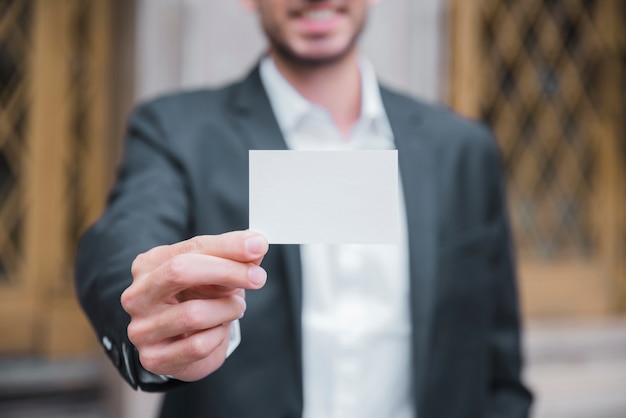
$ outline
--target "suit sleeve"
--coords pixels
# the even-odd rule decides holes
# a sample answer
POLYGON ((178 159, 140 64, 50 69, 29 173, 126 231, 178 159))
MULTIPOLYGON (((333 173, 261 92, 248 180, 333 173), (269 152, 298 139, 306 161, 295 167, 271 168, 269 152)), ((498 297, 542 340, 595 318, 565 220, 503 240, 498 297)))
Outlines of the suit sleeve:
POLYGON ((516 285, 516 273, 514 252, 505 198, 504 175, 495 139, 490 135, 493 144, 490 161, 490 182, 492 201, 490 210, 495 224, 495 235, 491 255, 494 268, 496 281, 493 286, 493 312, 488 344, 489 350, 489 365, 490 371, 488 413, 488 418, 523 418, 529 415, 532 396, 521 381, 522 359, 520 335, 521 331, 518 296, 516 285))
POLYGON ((129 121, 124 154, 116 184, 110 196, 107 208, 103 215, 82 237, 78 249, 75 281, 78 298, 107 354, 124 379, 134 388, 139 387, 146 391, 166 389, 181 383, 148 372, 141 367, 137 351, 127 338, 127 327, 130 319, 120 304, 121 293, 133 282, 130 271, 132 262, 137 255, 157 245, 168 244, 187 238, 190 230, 189 195, 182 165, 177 160, 166 140, 168 136, 156 112, 148 105, 135 110, 129 121))

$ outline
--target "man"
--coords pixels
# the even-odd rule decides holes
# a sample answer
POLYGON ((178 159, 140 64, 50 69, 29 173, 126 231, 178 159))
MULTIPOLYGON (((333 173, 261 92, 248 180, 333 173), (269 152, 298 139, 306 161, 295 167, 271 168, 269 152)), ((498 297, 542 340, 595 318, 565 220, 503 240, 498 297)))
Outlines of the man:
POLYGON ((106 212, 81 241, 77 265, 77 288, 82 303, 113 363, 132 387, 167 391, 162 417, 380 417, 409 418, 526 417, 531 397, 521 383, 518 309, 497 147, 486 129, 451 113, 378 88, 374 73, 358 51, 357 42, 373 0, 318 1, 308 0, 246 0, 245 6, 257 12, 269 42, 268 54, 244 81, 216 90, 173 95, 138 107, 130 119, 124 160, 106 212), (262 235, 248 230, 248 149, 398 149, 407 234, 398 246, 270 246, 262 235))

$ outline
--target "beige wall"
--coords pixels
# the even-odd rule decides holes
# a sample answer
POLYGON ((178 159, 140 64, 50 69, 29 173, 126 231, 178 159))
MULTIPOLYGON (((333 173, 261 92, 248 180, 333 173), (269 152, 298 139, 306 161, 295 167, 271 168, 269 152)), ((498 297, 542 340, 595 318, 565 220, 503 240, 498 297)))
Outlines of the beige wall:
MULTIPOLYGON (((138 98, 146 98, 162 92, 179 88, 221 84, 244 74, 256 61, 264 49, 265 41, 256 21, 256 16, 243 10, 237 0, 220 1, 216 0, 139 0, 138 5, 136 93, 138 98)), ((448 73, 445 67, 445 41, 442 37, 443 17, 445 13, 444 0, 383 0, 372 12, 363 42, 363 50, 373 62, 382 80, 393 87, 402 89, 429 100, 436 100, 440 95, 442 83, 448 73)))

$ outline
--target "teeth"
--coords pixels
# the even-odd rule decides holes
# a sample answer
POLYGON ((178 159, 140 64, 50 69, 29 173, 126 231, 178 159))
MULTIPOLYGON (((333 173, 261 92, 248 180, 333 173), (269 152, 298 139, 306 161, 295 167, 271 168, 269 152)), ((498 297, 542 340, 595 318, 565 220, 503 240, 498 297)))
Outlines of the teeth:
POLYGON ((333 10, 328 9, 325 9, 321 10, 311 10, 304 13, 303 16, 307 19, 319 21, 331 18, 335 13, 333 10))

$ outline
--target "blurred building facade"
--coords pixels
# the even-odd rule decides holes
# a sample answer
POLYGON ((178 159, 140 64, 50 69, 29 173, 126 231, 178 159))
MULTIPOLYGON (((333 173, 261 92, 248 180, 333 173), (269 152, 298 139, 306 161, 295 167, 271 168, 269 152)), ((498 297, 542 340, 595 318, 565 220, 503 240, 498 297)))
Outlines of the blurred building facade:
MULTIPOLYGON (((386 0, 374 9, 362 46, 384 83, 428 100, 443 102, 468 116, 484 120, 497 134, 506 167, 511 215, 518 255, 530 381, 537 395, 536 417, 626 418, 626 347, 626 170, 626 4, 621 0, 386 0)), ((74 400, 73 386, 89 390, 89 404, 73 403, 74 416, 65 410, 59 416, 150 417, 159 397, 130 393, 96 353, 100 349, 73 297, 72 270, 77 238, 102 210, 120 153, 124 119, 134 103, 176 89, 218 85, 242 76, 261 56, 265 44, 254 15, 243 12, 236 1, 195 0, 0 0, 0 360, 0 415, 25 413, 21 401, 32 397, 74 400), (9 390, 16 380, 23 381, 22 391, 9 390), (59 382, 70 389, 58 392, 59 382)))
POLYGON ((623 316, 626 299, 626 129, 626 31, 626 4, 620 0, 581 0, 562 1, 540 0, 456 0, 451 18, 451 51, 450 104, 465 115, 485 120, 497 135, 507 173, 508 198, 518 257, 519 281, 526 327, 527 378, 536 395, 534 415, 538 417, 626 417, 626 403, 623 395, 626 391, 626 330, 623 316))

